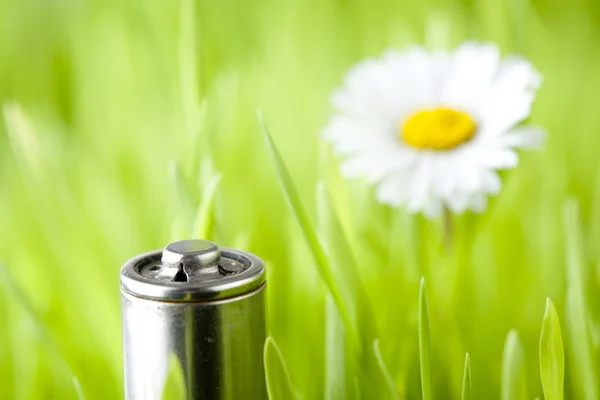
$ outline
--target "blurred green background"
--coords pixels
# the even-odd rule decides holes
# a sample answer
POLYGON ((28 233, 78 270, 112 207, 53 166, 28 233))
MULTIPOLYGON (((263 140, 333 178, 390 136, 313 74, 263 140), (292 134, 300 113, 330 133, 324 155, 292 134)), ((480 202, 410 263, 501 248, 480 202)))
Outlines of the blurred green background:
POLYGON ((471 355, 474 399, 500 398, 504 340, 511 329, 517 329, 523 348, 529 398, 543 397, 538 362, 538 345, 546 297, 551 296, 561 319, 566 359, 566 399, 595 399, 598 395, 596 374, 600 336, 599 278, 600 274, 600 116, 597 98, 600 88, 600 8, 595 1, 401 0, 206 0, 0 0, 0 99, 4 109, 0 133, 0 258, 3 268, 0 301, 0 399, 70 399, 82 394, 87 399, 122 398, 122 377, 118 271, 125 259, 200 232, 222 245, 250 250, 267 261, 269 276, 269 329, 284 356, 297 399, 360 397, 350 390, 342 396, 326 389, 332 365, 361 382, 363 372, 327 359, 325 290, 297 224, 285 204, 255 116, 259 108, 313 218, 317 180, 324 180, 340 217, 374 312, 383 360, 401 399, 420 399, 417 319, 419 279, 425 275, 428 285, 436 399, 459 399, 465 351, 471 355), (465 39, 494 41, 505 54, 519 53, 528 58, 544 77, 530 122, 548 129, 546 149, 523 154, 518 169, 503 175, 505 187, 483 216, 455 216, 455 245, 450 251, 442 246, 441 221, 429 221, 377 204, 363 181, 344 182, 337 172, 336 161, 317 138, 330 113, 329 96, 351 64, 389 48, 418 44, 449 51, 465 39), (196 221, 196 210, 219 174, 209 221, 196 221), (577 299, 577 314, 565 309, 567 288, 577 299), (563 210, 568 197, 579 204, 580 217, 563 210), (576 260, 567 264, 568 242, 576 260))

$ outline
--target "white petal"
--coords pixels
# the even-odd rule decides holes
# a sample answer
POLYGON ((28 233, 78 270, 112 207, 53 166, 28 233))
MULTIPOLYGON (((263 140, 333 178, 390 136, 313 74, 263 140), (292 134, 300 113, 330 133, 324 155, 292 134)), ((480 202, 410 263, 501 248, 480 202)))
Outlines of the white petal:
POLYGON ((467 209, 468 205, 469 197, 467 194, 460 192, 456 192, 446 198, 446 202, 449 209, 454 213, 458 214, 462 213, 467 209))
POLYGON ((392 174, 402 172, 412 164, 417 156, 416 153, 407 151, 388 151, 387 154, 379 153, 365 153, 346 159, 341 165, 342 173, 346 176, 351 178, 363 176, 371 183, 375 183, 392 174))
POLYGON ((402 143, 390 133, 390 129, 374 123, 369 123, 362 120, 344 116, 335 116, 331 121, 328 126, 324 129, 322 134, 325 139, 332 142, 335 152, 339 154, 348 154, 356 152, 364 152, 385 151, 389 149, 402 148, 402 143))
POLYGON ((481 189, 481 180, 480 168, 478 168, 474 165, 465 163, 465 164, 461 170, 461 174, 459 184, 460 189, 469 192, 473 192, 481 189))
POLYGON ((398 88, 393 82, 398 79, 386 64, 375 60, 367 60, 356 65, 345 75, 343 86, 334 92, 331 98, 332 105, 344 114, 354 118, 381 125, 382 122, 390 123, 397 119, 399 113, 404 107, 404 100, 395 93, 398 88))
POLYGON ((499 193, 502 187, 502 183, 498 175, 495 171, 491 170, 481 170, 482 182, 482 190, 488 194, 495 195, 499 193))
POLYGON ((375 194, 377 201, 384 204, 388 204, 393 206, 397 206, 402 204, 403 194, 404 193, 403 188, 402 181, 395 176, 386 179, 381 182, 377 187, 375 194))
POLYGON ((383 58, 390 68, 390 73, 396 78, 389 82, 396 92, 397 99, 395 103, 402 104, 406 111, 403 116, 424 108, 432 107, 439 102, 441 84, 446 73, 449 57, 446 53, 430 53, 419 47, 414 47, 404 52, 387 51, 383 58))
POLYGON ((421 211, 424 209, 431 195, 432 173, 432 166, 433 168, 432 157, 430 154, 424 154, 418 161, 414 167, 414 170, 409 177, 408 188, 409 191, 407 205, 409 212, 414 213, 421 211))
POLYGON ((423 212, 426 217, 432 219, 437 217, 441 215, 443 211, 443 207, 442 203, 440 199, 436 197, 430 197, 424 207, 423 212))
POLYGON ((469 203, 469 209, 477 213, 481 213, 484 212, 487 207, 487 199, 484 195, 480 194, 475 194, 471 196, 469 203))
POLYGON ((503 135, 502 135, 500 139, 503 145, 510 147, 524 149, 539 149, 543 146, 546 134, 546 133, 543 129, 539 127, 526 126, 515 128, 503 135))
POLYGON ((415 47, 405 52, 397 52, 387 51, 381 60, 370 59, 357 64, 346 74, 342 88, 333 93, 332 104, 339 110, 347 114, 371 120, 376 119, 397 123, 415 108, 421 107, 425 104, 431 105, 435 97, 434 91, 438 86, 432 78, 432 55, 421 48, 415 47))
POLYGON ((450 73, 443 89, 442 100, 444 104, 467 110, 475 109, 477 104, 488 89, 496 73, 500 60, 500 54, 497 46, 490 44, 483 45, 472 42, 467 42, 459 47, 454 53, 450 73))
POLYGON ((495 169, 512 169, 518 165, 518 156, 514 150, 508 149, 499 149, 494 151, 484 151, 479 155, 478 160, 479 165, 495 169))
POLYGON ((433 187, 432 188, 433 192, 442 199, 449 199, 457 193, 469 193, 482 190, 483 178, 481 173, 482 167, 478 165, 470 151, 460 150, 456 150, 451 152, 435 154, 434 161, 435 168, 432 174, 433 187))
POLYGON ((481 129, 488 134, 493 135, 505 132, 529 116, 536 92, 541 82, 541 75, 532 67, 530 63, 522 59, 514 57, 502 62, 489 92, 482 101, 478 114, 481 129))
POLYGON ((434 159, 435 170, 434 183, 434 189, 437 194, 438 195, 443 198, 451 196, 456 190, 456 181, 459 174, 461 160, 453 153, 440 153, 434 159))
POLYGON ((451 175, 449 175, 445 178, 452 181, 452 192, 461 191, 469 193, 480 189, 481 183, 481 177, 479 172, 480 168, 477 163, 476 159, 478 148, 473 146, 464 146, 449 153, 449 158, 443 170, 451 172, 451 175))

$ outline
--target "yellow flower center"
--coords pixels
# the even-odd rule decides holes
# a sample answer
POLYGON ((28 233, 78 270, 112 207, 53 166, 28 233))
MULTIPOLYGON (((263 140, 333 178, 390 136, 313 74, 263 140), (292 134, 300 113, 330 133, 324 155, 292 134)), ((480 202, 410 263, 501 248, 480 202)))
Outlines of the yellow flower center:
POLYGON ((421 149, 444 150, 448 150, 456 147, 465 142, 469 141, 474 135, 476 131, 476 125, 474 121, 470 116, 463 112, 447 108, 442 107, 431 110, 417 112, 406 120, 403 126, 400 127, 399 136, 404 142, 413 147, 421 149))

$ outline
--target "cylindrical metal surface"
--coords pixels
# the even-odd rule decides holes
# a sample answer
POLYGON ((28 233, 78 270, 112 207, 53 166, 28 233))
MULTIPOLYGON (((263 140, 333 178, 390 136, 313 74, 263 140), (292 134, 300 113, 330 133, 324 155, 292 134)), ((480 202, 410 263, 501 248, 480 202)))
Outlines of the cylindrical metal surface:
POLYGON ((263 263, 251 254, 229 249, 221 249, 208 241, 184 241, 170 244, 164 250, 147 253, 128 261, 121 270, 121 283, 125 393, 127 400, 152 400, 161 398, 169 370, 175 361, 180 366, 189 399, 238 399, 267 399, 262 354, 266 334, 265 323, 265 276, 263 263))

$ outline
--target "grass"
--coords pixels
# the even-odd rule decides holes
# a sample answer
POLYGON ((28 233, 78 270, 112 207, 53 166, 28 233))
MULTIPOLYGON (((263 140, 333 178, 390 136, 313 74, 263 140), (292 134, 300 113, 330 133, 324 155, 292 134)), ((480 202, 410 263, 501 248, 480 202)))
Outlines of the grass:
POLYGON ((472 391, 471 375, 470 358, 467 352, 465 359, 465 366, 464 371, 462 391, 462 395, 461 400, 469 400, 472 398, 471 389, 472 391))
POLYGON ((425 280, 424 277, 421 281, 419 297, 419 345, 421 380, 422 400, 433 400, 434 396, 434 388, 431 361, 431 342, 429 314, 426 292, 425 280))
POLYGON ((266 382, 269 398, 275 400, 280 399, 282 400, 295 398, 294 393, 287 368, 281 352, 272 338, 268 337, 265 344, 264 353, 264 358, 266 382))
POLYGON ((3 112, 0 133, 0 258, 3 267, 0 307, 0 398, 114 399, 122 397, 118 269, 129 257, 162 246, 170 240, 200 235, 226 246, 250 250, 267 260, 269 333, 267 348, 271 393, 290 393, 298 399, 381 398, 421 399, 422 395, 419 313, 421 277, 427 281, 431 395, 438 399, 481 398, 540 398, 593 399, 598 397, 600 237, 600 178, 597 97, 600 87, 600 10, 593 1, 444 0, 412 1, 321 0, 193 1, 92 0, 88 1, 0 0, 0 97, 3 112), (505 54, 522 53, 545 77, 529 123, 547 128, 548 138, 544 151, 523 153, 519 167, 502 175, 504 187, 484 214, 455 216, 453 246, 444 245, 442 221, 428 221, 376 203, 371 189, 362 180, 346 181, 339 175, 336 159, 317 137, 330 114, 329 95, 351 64, 389 48, 416 44, 449 49, 467 39, 497 42, 505 54), (260 108, 272 136, 265 145, 255 111, 260 108), (560 372, 557 332, 564 355, 564 380, 560 372), (277 181, 285 169, 283 193, 277 181), (546 297, 554 304, 544 315, 546 297))
POLYGON ((501 400, 524 400, 528 399, 527 381, 523 352, 524 351, 517 332, 511 329, 507 336, 504 348, 502 364, 501 389, 501 400))
POLYGON ((548 299, 544 317, 540 342, 540 369, 545 399, 550 400, 562 400, 564 397, 564 353, 559 320, 552 301, 548 299))

